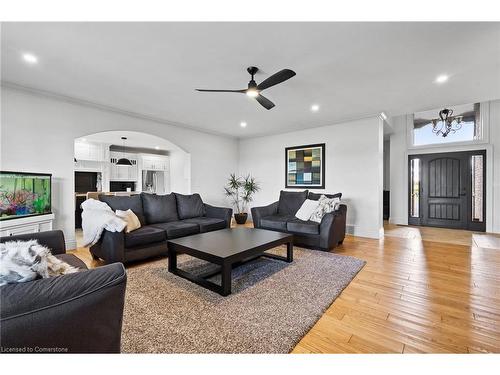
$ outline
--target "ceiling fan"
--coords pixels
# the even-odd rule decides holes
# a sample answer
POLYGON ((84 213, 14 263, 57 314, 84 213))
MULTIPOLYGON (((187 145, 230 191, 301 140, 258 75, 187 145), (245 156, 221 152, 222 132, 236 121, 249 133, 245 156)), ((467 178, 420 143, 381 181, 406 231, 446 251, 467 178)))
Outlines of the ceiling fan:
POLYGON ((254 79, 254 75, 260 70, 256 67, 252 66, 247 68, 248 73, 251 75, 251 79, 248 84, 248 88, 240 90, 220 90, 200 89, 196 89, 197 91, 204 92, 220 92, 243 93, 250 97, 255 98, 262 106, 268 110, 272 109, 275 105, 272 101, 261 95, 260 92, 270 87, 274 86, 287 80, 291 78, 297 74, 289 69, 284 69, 274 74, 263 81, 257 85, 254 79))

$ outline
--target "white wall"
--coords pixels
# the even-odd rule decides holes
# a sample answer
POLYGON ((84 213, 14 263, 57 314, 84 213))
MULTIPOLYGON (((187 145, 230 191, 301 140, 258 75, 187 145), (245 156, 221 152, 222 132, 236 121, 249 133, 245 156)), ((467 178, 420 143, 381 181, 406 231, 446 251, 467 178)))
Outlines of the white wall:
POLYGON ((462 151, 469 150, 486 150, 487 156, 486 192, 487 196, 486 203, 486 232, 500 233, 500 195, 500 100, 481 103, 481 115, 483 119, 483 125, 486 129, 486 138, 484 142, 476 144, 446 145, 437 147, 417 148, 412 148, 409 141, 408 130, 408 124, 412 122, 412 115, 397 116, 392 118, 393 132, 390 137, 390 184, 391 188, 390 217, 390 223, 408 225, 408 155, 426 153, 462 151))
POLYGON ((342 192, 344 201, 348 206, 347 217, 348 231, 353 234, 366 237, 379 238, 383 226, 382 215, 383 159, 383 127, 381 118, 373 117, 319 128, 240 140, 239 147, 239 170, 241 174, 251 173, 261 184, 262 191, 256 194, 255 199, 251 206, 267 205, 279 199, 279 191, 285 188, 285 147, 319 143, 326 143, 326 169, 325 190, 313 190, 331 193, 342 192))
MULTIPOLYGON (((1 148, 0 153, 1 169, 53 173, 53 209, 56 217, 55 228, 63 229, 69 246, 74 246, 74 167, 73 163, 74 139, 90 134, 104 131, 117 130, 141 131, 167 139, 188 152, 191 159, 191 169, 183 172, 187 179, 191 178, 191 191, 200 193, 206 202, 214 204, 225 204, 222 188, 229 174, 237 170, 238 144, 236 139, 213 135, 175 126, 129 116, 123 114, 72 103, 19 90, 1 87, 1 148)), ((180 160, 178 164, 172 154, 172 168, 185 163, 180 160)), ((176 187, 173 181, 172 188, 176 187)))

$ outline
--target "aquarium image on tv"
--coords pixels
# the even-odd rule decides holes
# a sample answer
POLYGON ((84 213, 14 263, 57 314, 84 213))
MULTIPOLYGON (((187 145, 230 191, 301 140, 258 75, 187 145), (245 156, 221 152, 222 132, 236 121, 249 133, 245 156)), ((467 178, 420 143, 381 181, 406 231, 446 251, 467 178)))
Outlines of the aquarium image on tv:
POLYGON ((8 172, 0 171, 0 220, 4 220, 22 217, 47 214, 51 214, 51 174, 46 174, 15 172, 8 172))

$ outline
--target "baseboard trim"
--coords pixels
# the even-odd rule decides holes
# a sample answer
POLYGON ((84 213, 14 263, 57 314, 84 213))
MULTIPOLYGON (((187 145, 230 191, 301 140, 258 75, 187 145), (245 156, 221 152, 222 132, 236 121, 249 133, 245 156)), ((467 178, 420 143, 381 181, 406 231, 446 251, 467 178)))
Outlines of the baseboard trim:
POLYGON ((356 225, 348 224, 346 226, 346 233, 357 237, 363 237, 377 239, 383 238, 383 228, 381 229, 363 228, 356 225))
POLYGON ((76 239, 72 239, 68 240, 65 240, 65 245, 67 250, 73 250, 77 249, 77 244, 76 239))
POLYGON ((389 219, 389 223, 391 224, 400 225, 408 225, 408 218, 402 217, 390 217, 389 219))

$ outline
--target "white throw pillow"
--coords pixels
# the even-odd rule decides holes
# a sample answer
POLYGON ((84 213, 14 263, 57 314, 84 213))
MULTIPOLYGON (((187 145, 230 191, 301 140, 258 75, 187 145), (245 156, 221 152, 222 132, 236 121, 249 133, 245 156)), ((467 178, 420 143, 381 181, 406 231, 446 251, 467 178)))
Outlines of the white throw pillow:
POLYGON ((311 214, 310 220, 315 222, 320 223, 325 214, 330 213, 338 209, 338 207, 340 204, 340 198, 328 198, 323 194, 318 201, 318 205, 315 211, 311 214))
POLYGON ((138 218, 134 212, 130 209, 126 210, 128 211, 116 210, 115 214, 119 217, 123 219, 127 224, 125 229, 126 233, 129 233, 141 227, 141 224, 138 218))
POLYGON ((308 221, 313 213, 317 208, 319 204, 319 201, 312 200, 308 199, 306 199, 300 208, 295 215, 297 218, 303 221, 308 221))

